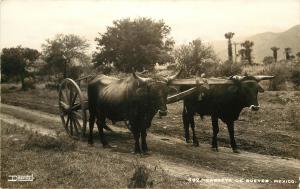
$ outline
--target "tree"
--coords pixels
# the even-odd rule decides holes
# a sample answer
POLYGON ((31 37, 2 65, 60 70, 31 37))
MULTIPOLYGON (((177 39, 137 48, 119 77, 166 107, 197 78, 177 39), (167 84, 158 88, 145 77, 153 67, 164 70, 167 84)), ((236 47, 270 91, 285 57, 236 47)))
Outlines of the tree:
POLYGON ((300 60, 300 52, 297 52, 296 55, 298 60, 300 60))
POLYGON ((239 50, 238 53, 239 54, 241 61, 240 59, 241 63, 244 59, 245 61, 245 49, 243 48, 239 50))
POLYGON ((82 65, 88 62, 88 57, 86 54, 87 48, 88 50, 89 45, 86 40, 76 35, 72 34, 66 35, 62 34, 58 34, 52 39, 47 39, 45 44, 42 45, 43 55, 44 59, 47 63, 46 68, 57 74, 62 73, 64 78, 68 77, 70 74, 70 69, 75 66, 82 65))
POLYGON ((266 56, 265 58, 264 56, 263 63, 266 65, 272 64, 275 60, 275 58, 271 56, 266 56))
POLYGON ((1 74, 7 76, 8 78, 15 77, 20 80, 21 80, 22 85, 22 89, 25 89, 24 80, 27 75, 28 77, 30 67, 39 56, 40 54, 37 50, 28 48, 24 48, 20 46, 19 46, 15 48, 6 48, 2 49, 1 60, 1 74))
POLYGON ((232 62, 233 58, 232 51, 232 47, 231 38, 233 37, 234 33, 232 32, 227 32, 229 33, 225 33, 225 38, 228 39, 228 58, 229 62, 232 62))
POLYGON ((126 19, 113 21, 113 26, 107 27, 107 31, 96 38, 98 52, 94 53, 93 60, 96 66, 112 64, 120 71, 131 72, 132 68, 141 72, 144 69, 153 69, 156 63, 162 64, 173 61, 172 57, 170 53, 173 48, 174 43, 173 39, 168 37, 170 33, 171 28, 165 24, 163 20, 157 21, 148 18, 139 18, 134 20, 126 19))
POLYGON ((177 49, 175 51, 175 59, 177 63, 178 61, 179 67, 185 68, 183 69, 185 70, 187 75, 193 75, 205 73, 207 75, 213 75, 213 73, 210 73, 212 67, 216 67, 217 65, 218 60, 216 55, 212 47, 204 45, 200 39, 196 39, 191 42, 187 45, 182 45, 177 49))
POLYGON ((277 51, 281 48, 274 46, 272 47, 271 48, 272 52, 273 50, 273 57, 275 61, 276 63, 277 61, 277 51))
POLYGON ((252 48, 254 44, 254 42, 252 41, 247 40, 243 43, 241 43, 242 47, 246 48, 245 49, 245 57, 247 61, 248 59, 249 64, 252 64, 252 57, 251 52, 252 54, 252 48))
POLYGON ((291 54, 291 49, 292 48, 288 47, 284 49, 285 52, 286 60, 290 60, 291 57, 290 52, 291 54))

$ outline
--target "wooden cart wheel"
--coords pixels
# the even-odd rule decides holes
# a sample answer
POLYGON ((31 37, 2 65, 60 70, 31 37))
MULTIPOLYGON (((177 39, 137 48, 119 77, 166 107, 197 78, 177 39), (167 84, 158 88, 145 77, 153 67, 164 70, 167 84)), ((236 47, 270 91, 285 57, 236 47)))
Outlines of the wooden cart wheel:
POLYGON ((83 96, 79 87, 75 81, 69 78, 65 78, 62 82, 59 89, 59 107, 60 115, 62 122, 63 125, 67 133, 72 137, 76 139, 78 139, 81 137, 85 135, 87 120, 87 101, 83 100, 83 96))

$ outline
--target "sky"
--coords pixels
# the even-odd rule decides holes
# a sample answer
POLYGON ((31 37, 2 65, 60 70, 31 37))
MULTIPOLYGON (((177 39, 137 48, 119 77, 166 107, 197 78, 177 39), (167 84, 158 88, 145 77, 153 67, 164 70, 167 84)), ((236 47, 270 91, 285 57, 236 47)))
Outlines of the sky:
POLYGON ((52 38, 59 33, 70 34, 70 33, 79 35, 88 40, 91 45, 90 50, 95 50, 95 43, 94 39, 101 33, 105 32, 107 26, 112 26, 113 20, 127 18, 148 17, 158 20, 162 19, 172 28, 170 36, 173 37, 177 45, 187 43, 197 38, 207 41, 219 40, 224 39, 224 33, 231 31, 235 32, 235 36, 244 37, 258 33, 270 31, 275 32, 280 32, 300 23, 300 0, 190 0, 185 1, 177 0, 149 0, 145 1, 127 0, 120 1, 114 0, 48 0, 1 0, 0 27, 0 40, 1 48, 20 45, 41 50, 41 45, 47 39, 52 38))

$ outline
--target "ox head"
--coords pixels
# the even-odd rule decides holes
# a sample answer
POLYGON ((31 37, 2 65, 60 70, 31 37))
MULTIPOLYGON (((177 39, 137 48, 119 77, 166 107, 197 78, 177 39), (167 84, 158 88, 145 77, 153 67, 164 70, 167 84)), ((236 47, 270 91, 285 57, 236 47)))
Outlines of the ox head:
POLYGON ((264 92, 264 90, 259 83, 260 81, 264 80, 268 80, 274 78, 274 76, 251 76, 245 75, 247 76, 233 76, 229 79, 231 79, 235 81, 235 85, 232 86, 228 89, 232 92, 238 92, 243 101, 245 106, 250 108, 253 111, 258 111, 260 107, 259 103, 257 98, 258 94, 264 92))
POLYGON ((139 76, 135 73, 133 73, 133 76, 140 82, 139 86, 137 90, 137 93, 141 96, 147 98, 149 104, 150 102, 150 107, 153 108, 154 112, 158 112, 160 116, 166 116, 167 114, 167 101, 169 86, 170 82, 180 75, 182 70, 179 71, 179 72, 174 75, 158 79, 158 78, 152 79, 154 78, 146 78, 139 76))

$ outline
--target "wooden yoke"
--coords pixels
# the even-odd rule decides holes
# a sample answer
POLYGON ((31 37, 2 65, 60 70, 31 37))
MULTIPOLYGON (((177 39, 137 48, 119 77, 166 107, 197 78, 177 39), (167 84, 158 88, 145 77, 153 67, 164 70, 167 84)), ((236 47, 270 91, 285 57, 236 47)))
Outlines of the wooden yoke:
MULTIPOLYGON (((190 89, 168 97, 167 102, 168 104, 173 103, 177 101, 179 101, 197 91, 201 90, 200 86, 202 86, 202 90, 204 88, 209 89, 210 84, 211 85, 230 85, 235 83, 232 79, 218 78, 200 78, 196 77, 198 78, 180 79, 175 79, 171 81, 169 85, 178 86, 184 86, 191 87, 190 89)), ((262 80, 268 80, 274 78, 274 76, 254 76, 254 77, 258 82, 262 80)), ((235 76, 236 79, 240 80, 245 77, 243 76, 235 76)))
POLYGON ((209 89, 209 85, 224 84, 233 84, 233 82, 229 80, 225 79, 215 78, 210 78, 208 79, 204 78, 200 78, 196 77, 198 78, 184 79, 175 79, 172 81, 171 81, 170 85, 177 86, 188 86, 193 87, 187 90, 171 96, 167 98, 167 102, 168 104, 173 103, 179 101, 188 96, 189 96, 198 91, 201 90, 200 86, 206 89, 209 89))

